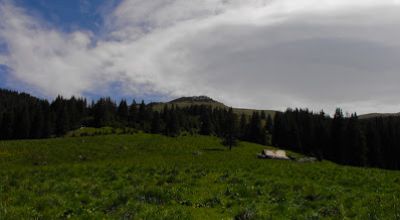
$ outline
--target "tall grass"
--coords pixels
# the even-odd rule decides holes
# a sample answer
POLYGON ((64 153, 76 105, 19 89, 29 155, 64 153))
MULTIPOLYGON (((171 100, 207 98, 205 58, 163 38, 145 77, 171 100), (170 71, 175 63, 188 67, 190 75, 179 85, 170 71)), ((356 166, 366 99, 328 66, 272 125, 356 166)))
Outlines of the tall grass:
POLYGON ((259 145, 243 142, 231 151, 222 146, 218 138, 201 136, 188 136, 175 138, 139 133, 131 135, 113 135, 86 137, 75 137, 41 140, 13 141, 0 142, 0 219, 102 219, 106 218, 117 219, 283 219, 391 219, 400 218, 400 172, 339 166, 328 162, 304 163, 285 161, 259 160, 256 156, 264 147, 259 145))

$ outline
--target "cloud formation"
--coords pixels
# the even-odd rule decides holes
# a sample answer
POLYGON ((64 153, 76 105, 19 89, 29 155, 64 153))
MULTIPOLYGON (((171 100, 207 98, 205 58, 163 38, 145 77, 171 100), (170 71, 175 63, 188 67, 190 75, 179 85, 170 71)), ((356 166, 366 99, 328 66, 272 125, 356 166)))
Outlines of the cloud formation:
POLYGON ((176 0, 157 0, 151 1, 125 0, 116 9, 105 15, 105 23, 100 37, 86 30, 66 33, 6 1, 0 2, 0 42, 7 44, 7 52, 0 56, 0 64, 10 67, 13 77, 32 86, 45 95, 80 95, 86 92, 106 94, 111 84, 118 83, 125 94, 140 95, 159 94, 170 97, 205 94, 234 106, 254 108, 283 109, 287 107, 308 107, 315 110, 324 109, 331 112, 338 105, 350 111, 367 112, 400 112, 400 103, 397 98, 400 88, 397 83, 400 79, 400 0, 296 0, 200 0, 196 1, 176 0))

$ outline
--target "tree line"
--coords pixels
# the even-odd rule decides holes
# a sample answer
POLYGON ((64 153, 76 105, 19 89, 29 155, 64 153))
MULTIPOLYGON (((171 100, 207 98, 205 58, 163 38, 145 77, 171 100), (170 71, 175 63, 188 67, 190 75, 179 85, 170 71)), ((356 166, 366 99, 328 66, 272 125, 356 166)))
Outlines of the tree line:
POLYGON ((337 109, 332 118, 323 112, 317 114, 307 110, 298 109, 294 110, 290 109, 283 113, 276 113, 273 124, 272 141, 274 146, 314 156, 320 159, 326 159, 341 164, 357 166, 361 166, 376 167, 390 169, 400 169, 400 161, 397 157, 400 156, 400 117, 379 117, 367 119, 359 119, 357 115, 344 116, 342 109, 337 109))
POLYGON ((153 104, 138 103, 134 100, 129 103, 124 99, 117 104, 110 98, 102 98, 94 102, 88 103, 85 99, 73 97, 66 99, 60 96, 51 102, 33 97, 28 94, 5 90, 0 90, 0 139, 4 140, 11 139, 29 139, 44 138, 56 136, 62 136, 69 131, 84 127, 127 127, 151 133, 162 134, 170 136, 177 136, 183 133, 209 135, 213 135, 223 138, 226 145, 232 147, 238 139, 264 144, 269 142, 267 128, 264 124, 266 120, 272 121, 271 117, 267 118, 265 112, 259 113, 255 112, 251 117, 244 115, 237 116, 231 109, 223 108, 213 108, 208 105, 194 105, 181 108, 175 105, 165 105, 163 109, 153 110, 153 104))
POLYGON ((384 117, 365 119, 360 120, 356 114, 345 116, 341 110, 337 109, 333 117, 328 115, 323 112, 315 113, 308 110, 297 109, 293 110, 289 109, 285 112, 277 112, 273 118, 263 112, 254 111, 252 115, 236 114, 232 109, 211 107, 210 105, 196 105, 181 107, 172 104, 164 105, 164 109, 153 109, 154 104, 137 103, 133 99, 129 104, 125 99, 117 103, 110 98, 104 98, 88 103, 86 99, 73 97, 67 99, 59 96, 51 102, 34 97, 29 94, 0 89, 0 140, 17 139, 32 139, 62 136, 69 131, 84 127, 103 127, 108 126, 126 128, 132 128, 146 132, 171 136, 177 136, 183 133, 191 134, 212 135, 222 138, 224 144, 232 148, 238 140, 274 146, 347 165, 377 167, 389 169, 400 169, 400 162, 397 158, 400 154, 400 117, 384 117))

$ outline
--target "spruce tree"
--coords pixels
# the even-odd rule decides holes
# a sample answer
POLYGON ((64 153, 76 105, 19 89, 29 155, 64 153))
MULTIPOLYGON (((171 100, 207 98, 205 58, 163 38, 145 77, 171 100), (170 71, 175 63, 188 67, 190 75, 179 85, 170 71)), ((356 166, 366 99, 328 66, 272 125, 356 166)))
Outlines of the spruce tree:
POLYGON ((210 115, 208 111, 207 110, 203 110, 202 114, 201 112, 200 124, 201 122, 200 129, 200 134, 205 135, 211 135, 213 132, 212 123, 210 115))
POLYGON ((14 110, 12 110, 8 112, 4 115, 3 121, 4 131, 6 138, 7 139, 14 139, 16 138, 14 135, 16 128, 16 115, 14 112, 14 110))
POLYGON ((265 144, 266 140, 266 134, 261 124, 261 120, 260 116, 257 112, 253 112, 252 116, 249 123, 249 127, 247 132, 246 139, 249 141, 261 144, 265 144))
POLYGON ((143 99, 140 105, 139 104, 138 116, 138 120, 140 127, 140 128, 144 129, 145 123, 146 120, 148 119, 146 110, 146 106, 144 102, 144 101, 143 99))
POLYGON ((329 159, 342 163, 344 160, 343 156, 345 151, 344 140, 344 136, 345 122, 342 110, 338 108, 335 112, 334 117, 332 121, 331 134, 332 139, 331 144, 329 147, 329 149, 328 153, 329 159))
POLYGON ((17 115, 14 115, 15 119, 14 120, 16 123, 13 137, 15 138, 22 139, 29 138, 30 136, 30 129, 31 125, 30 116, 30 111, 29 111, 27 106, 22 106, 22 109, 19 110, 17 115))
POLYGON ((237 132, 238 134, 237 127, 237 118, 236 114, 234 114, 232 109, 231 107, 227 113, 226 118, 224 122, 223 142, 223 145, 228 146, 230 151, 231 149, 232 151, 232 147, 237 145, 237 132))
POLYGON ((151 125, 151 133, 152 133, 156 134, 161 132, 161 121, 159 112, 155 111, 157 112, 153 112, 152 120, 151 125))
POLYGON ((127 103, 125 100, 121 100, 120 104, 119 105, 117 110, 118 118, 122 125, 127 125, 128 121, 129 111, 127 103))
POLYGON ((239 136, 241 139, 245 139, 246 137, 247 122, 247 118, 245 114, 242 113, 240 117, 239 128, 239 136))
POLYGON ((41 106, 37 106, 37 110, 34 115, 30 133, 32 138, 40 138, 44 137, 44 133, 43 135, 45 121, 43 111, 41 106))
POLYGON ((138 112, 137 105, 136 101, 134 100, 133 99, 132 103, 129 108, 129 126, 134 128, 135 126, 136 128, 137 116, 138 112))
POLYGON ((70 121, 68 111, 67 112, 67 107, 64 105, 60 107, 60 108, 56 114, 55 131, 58 136, 64 135, 69 129, 70 125, 69 124, 70 121))
POLYGON ((169 136, 175 137, 179 135, 180 133, 180 126, 178 121, 178 117, 174 107, 172 107, 169 111, 168 118, 166 124, 166 134, 169 136))
POLYGON ((348 148, 344 162, 344 163, 352 165, 363 166, 367 165, 367 152, 366 139, 364 134, 359 125, 358 118, 356 114, 355 114, 350 117, 350 118, 347 125, 346 134, 346 142, 345 144, 348 148))
POLYGON ((266 121, 266 129, 270 135, 271 133, 272 135, 273 129, 273 120, 270 114, 268 114, 266 121))

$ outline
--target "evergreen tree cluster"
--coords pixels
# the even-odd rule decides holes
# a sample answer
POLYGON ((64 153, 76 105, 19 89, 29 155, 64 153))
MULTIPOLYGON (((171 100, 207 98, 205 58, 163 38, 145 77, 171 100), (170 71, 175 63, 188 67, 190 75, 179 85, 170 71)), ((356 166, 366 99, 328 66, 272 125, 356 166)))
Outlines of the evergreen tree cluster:
POLYGON ((50 104, 47 100, 43 100, 30 96, 29 94, 0 89, 0 140, 11 139, 25 139, 29 138, 33 139, 49 137, 55 135, 60 135, 64 134, 68 131, 78 128, 82 125, 83 120, 87 115, 87 107, 86 100, 73 97, 68 100, 58 97, 50 104))
POLYGON ((27 94, 4 90, 0 90, 0 139, 27 139, 44 138, 54 136, 61 136, 72 130, 82 127, 102 127, 107 126, 124 128, 128 127, 147 132, 172 136, 177 136, 182 133, 212 135, 224 138, 224 143, 230 147, 234 146, 239 139, 265 144, 267 134, 260 115, 255 112, 250 119, 243 115, 239 126, 238 118, 232 109, 220 108, 213 108, 208 105, 194 105, 181 108, 172 104, 167 105, 161 110, 153 111, 153 104, 146 104, 142 101, 139 105, 134 99, 130 104, 125 99, 117 104, 109 98, 102 98, 95 102, 88 104, 86 100, 74 97, 67 99, 60 96, 50 103, 46 100, 38 99, 27 94))
POLYGON ((272 141, 274 146, 317 157, 317 158, 330 160, 338 163, 347 165, 377 167, 389 169, 400 169, 400 162, 398 158, 400 155, 400 117, 382 117, 367 119, 359 119, 355 113, 349 116, 344 116, 341 110, 337 109, 333 117, 328 116, 323 112, 316 114, 307 110, 293 110, 289 109, 285 113, 276 113, 273 124, 272 141))
POLYGON ((338 108, 332 118, 323 112, 317 114, 307 110, 296 109, 276 114, 273 119, 264 112, 253 112, 252 116, 235 114, 232 109, 212 107, 208 105, 194 105, 183 107, 179 107, 173 104, 166 104, 162 110, 153 110, 153 104, 138 103, 122 100, 118 104, 109 98, 102 98, 95 102, 88 104, 85 99, 72 97, 68 100, 60 96, 51 102, 33 97, 28 94, 0 89, 0 140, 15 139, 34 139, 61 136, 72 130, 82 127, 102 127, 107 126, 124 128, 128 127, 150 133, 162 134, 174 137, 184 133, 191 134, 214 135, 222 138, 225 145, 231 148, 240 140, 267 145, 272 144, 277 147, 286 149, 347 165, 379 167, 390 169, 400 169, 400 160, 396 157, 400 155, 400 117, 383 117, 360 120, 356 114, 345 116, 338 108))

